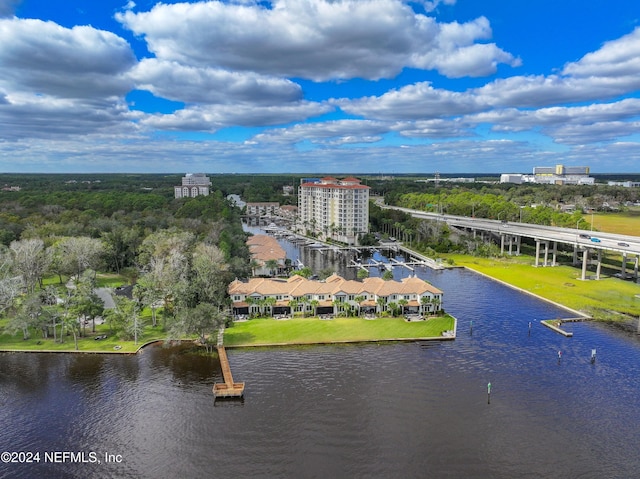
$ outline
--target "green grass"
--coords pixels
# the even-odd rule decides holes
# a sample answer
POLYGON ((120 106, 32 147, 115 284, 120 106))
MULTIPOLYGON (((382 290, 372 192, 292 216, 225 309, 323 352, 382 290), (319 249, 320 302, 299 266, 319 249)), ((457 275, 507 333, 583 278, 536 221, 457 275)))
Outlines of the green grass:
POLYGON ((291 344, 305 344, 343 342, 375 341, 428 338, 433 337, 441 337, 442 331, 454 329, 454 319, 450 316, 432 318, 426 321, 408 322, 401 318, 379 318, 372 320, 368 320, 360 318, 338 318, 331 320, 322 320, 316 317, 284 320, 266 319, 257 319, 236 323, 232 327, 225 330, 224 341, 225 346, 245 346, 291 344))
MULTIPOLYGON (((640 209, 631 209, 628 211, 617 213, 597 213, 593 215, 594 230, 604 232, 629 235, 636 236, 640 235, 640 209)), ((591 215, 588 214, 583 216, 585 221, 591 222, 591 215)))
MULTIPOLYGON (((110 332, 107 324, 96 325, 96 333, 91 332, 92 327, 89 323, 86 328, 86 337, 78 337, 78 351, 85 352, 111 352, 130 353, 135 352, 144 344, 151 341, 165 339, 166 335, 159 325, 155 328, 150 325, 146 326, 142 335, 139 339, 137 346, 133 341, 118 339, 116 335, 110 332), (107 339, 95 340, 95 336, 107 335, 107 339), (114 349, 115 346, 120 346, 119 350, 114 349)), ((53 337, 43 339, 39 333, 34 333, 33 329, 30 329, 31 337, 25 341, 21 331, 14 335, 6 334, 0 334, 0 351, 45 351, 68 352, 76 351, 73 334, 66 335, 62 343, 54 341, 53 337)), ((0 331, 3 331, 8 320, 4 319, 0 321, 0 331)))
POLYGON ((640 316, 640 297, 640 284, 609 277, 598 280, 580 281, 581 269, 569 266, 543 267, 533 268, 534 258, 524 256, 501 259, 489 259, 460 255, 448 255, 458 265, 465 266, 494 278, 575 310, 581 311, 592 316, 596 319, 610 319, 611 312, 640 316))

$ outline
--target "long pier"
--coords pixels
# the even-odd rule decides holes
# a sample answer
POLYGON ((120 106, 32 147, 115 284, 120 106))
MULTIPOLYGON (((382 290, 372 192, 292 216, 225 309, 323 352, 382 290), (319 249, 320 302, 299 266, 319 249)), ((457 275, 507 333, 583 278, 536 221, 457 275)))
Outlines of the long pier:
POLYGON ((223 376, 225 383, 215 383, 213 387, 213 393, 216 398, 239 398, 243 396, 245 386, 245 382, 234 382, 225 348, 222 344, 222 339, 224 330, 220 329, 218 337, 218 344, 217 348, 223 376))

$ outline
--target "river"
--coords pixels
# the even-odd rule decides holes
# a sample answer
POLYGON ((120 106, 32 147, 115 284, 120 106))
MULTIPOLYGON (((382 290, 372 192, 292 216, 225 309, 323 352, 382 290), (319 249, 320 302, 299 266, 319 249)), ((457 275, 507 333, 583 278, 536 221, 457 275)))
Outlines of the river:
MULTIPOLYGON (((184 347, 148 347, 140 355, 0 354, 0 451, 40 452, 40 463, 0 465, 1 478, 193 478, 198 477, 369 478, 463 478, 636 478, 640 463, 637 452, 640 418, 640 344, 635 335, 590 322, 567 325, 575 337, 566 339, 539 324, 544 319, 567 316, 566 311, 465 270, 432 271, 424 268, 416 273, 444 290, 444 308, 459 319, 456 341, 273 348, 229 350, 229 357, 235 379, 247 382, 244 401, 214 402, 211 384, 222 380, 218 362, 184 347), (85 452, 85 463, 71 462, 49 452, 85 452), (598 349, 595 365, 589 359, 593 348, 598 349)), ((353 267, 344 272, 355 275, 353 267)))

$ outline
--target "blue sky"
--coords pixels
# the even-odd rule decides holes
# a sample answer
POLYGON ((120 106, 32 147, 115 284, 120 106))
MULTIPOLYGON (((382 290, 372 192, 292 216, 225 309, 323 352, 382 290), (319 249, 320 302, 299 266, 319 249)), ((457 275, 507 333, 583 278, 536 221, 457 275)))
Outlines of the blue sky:
POLYGON ((533 167, 559 164, 589 166, 594 173, 640 172, 640 2, 625 0, 415 0, 241 0, 208 2, 84 0, 0 0, 0 172, 391 173, 481 173, 530 172, 533 167))

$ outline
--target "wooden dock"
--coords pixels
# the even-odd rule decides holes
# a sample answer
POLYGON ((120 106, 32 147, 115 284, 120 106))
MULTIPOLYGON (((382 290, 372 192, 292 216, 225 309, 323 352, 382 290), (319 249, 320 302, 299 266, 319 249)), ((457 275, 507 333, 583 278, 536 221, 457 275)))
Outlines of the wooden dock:
POLYGON ((219 346, 217 348, 219 357, 224 380, 224 383, 215 383, 213 387, 213 393, 216 398, 239 398, 243 396, 245 386, 245 382, 234 383, 226 352, 224 346, 219 346))

